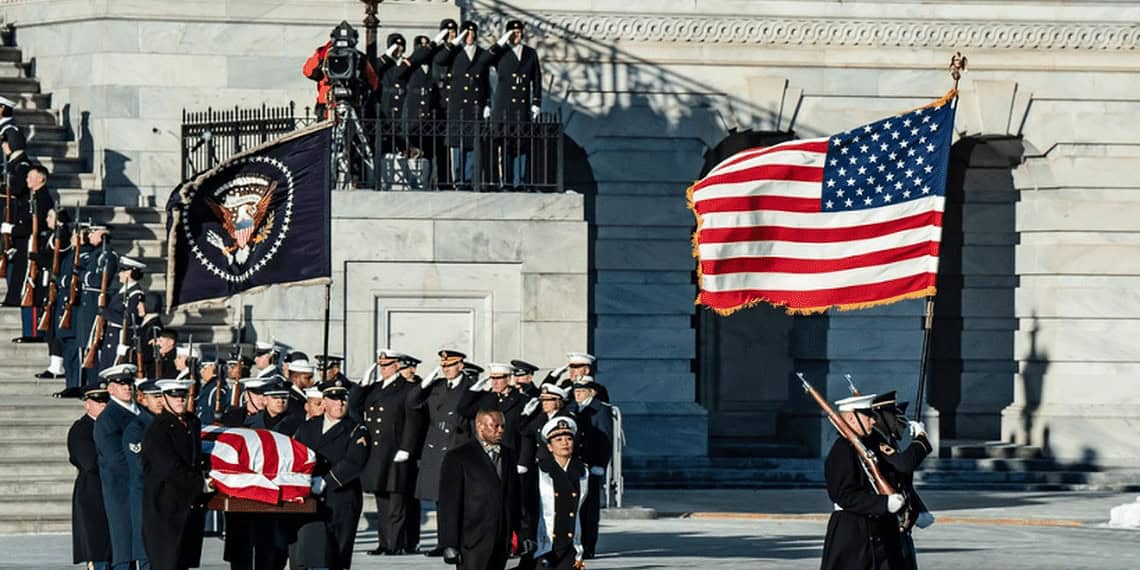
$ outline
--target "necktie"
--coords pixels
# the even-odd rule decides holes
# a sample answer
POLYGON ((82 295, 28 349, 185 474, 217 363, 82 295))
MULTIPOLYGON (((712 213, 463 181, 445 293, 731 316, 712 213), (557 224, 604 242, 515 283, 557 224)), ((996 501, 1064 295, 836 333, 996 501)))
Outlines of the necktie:
POLYGON ((489 456, 495 468, 497 475, 501 478, 502 473, 501 464, 501 459, 499 451, 493 448, 489 450, 489 456))

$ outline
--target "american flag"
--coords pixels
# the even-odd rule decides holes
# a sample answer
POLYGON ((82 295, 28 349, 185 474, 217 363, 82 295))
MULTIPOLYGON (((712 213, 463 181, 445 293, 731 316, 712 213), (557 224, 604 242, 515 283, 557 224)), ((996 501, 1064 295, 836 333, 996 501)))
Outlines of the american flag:
POLYGON ((210 462, 210 476, 219 492, 227 496, 248 499, 269 504, 303 501, 310 493, 312 472, 316 462, 315 453, 304 445, 287 436, 264 429, 230 428, 219 426, 210 426, 202 428, 202 447, 210 462))
POLYGON ((699 302, 724 315, 763 301, 784 308, 790 313, 817 313, 831 308, 856 309, 934 294, 957 92, 951 91, 947 96, 927 106, 823 138, 791 141, 769 147, 746 149, 719 163, 689 189, 690 206, 696 217, 695 252, 699 265, 699 302))

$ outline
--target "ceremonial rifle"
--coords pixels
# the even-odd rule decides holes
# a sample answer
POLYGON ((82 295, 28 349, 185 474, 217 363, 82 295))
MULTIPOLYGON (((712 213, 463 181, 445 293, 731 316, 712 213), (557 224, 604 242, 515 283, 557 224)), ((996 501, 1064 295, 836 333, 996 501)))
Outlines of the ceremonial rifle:
POLYGON ((886 480, 878 466, 877 459, 873 452, 869 450, 858 436, 819 393, 804 377, 803 373, 795 373, 801 381, 805 392, 810 395, 825 413, 832 424, 839 433, 843 437, 854 447, 864 467, 870 475, 875 488, 878 493, 885 496, 897 494, 893 486, 886 480))
POLYGON ((56 227, 53 238, 53 258, 49 273, 48 295, 43 314, 38 325, 38 330, 45 332, 49 330, 54 311, 54 306, 57 299, 58 292, 58 288, 56 280, 61 269, 62 229, 57 215, 56 227))
POLYGON ((110 278, 109 267, 110 263, 106 260, 107 248, 107 242, 103 241, 102 250, 97 259, 103 260, 100 292, 98 300, 98 312, 93 325, 86 356, 83 363, 83 368, 88 369, 94 368, 97 363, 97 352, 105 331, 106 320, 103 313, 107 302, 107 292, 110 278))
POLYGON ((73 233, 73 242, 72 275, 69 283, 68 298, 59 325, 60 329, 70 329, 74 309, 78 302, 78 283, 80 276, 79 271, 79 267, 81 256, 81 247, 83 242, 82 227, 78 220, 79 210, 78 205, 76 208, 76 218, 73 233))
POLYGON ((32 189, 30 193, 29 208, 31 212, 31 237, 28 252, 28 256, 27 271, 23 285, 23 291, 21 303, 21 307, 32 307, 34 304, 34 286, 36 277, 38 273, 38 267, 37 258, 39 251, 39 217, 37 214, 36 201, 36 194, 37 190, 32 189))
POLYGON ((188 372, 188 376, 191 381, 187 404, 187 411, 192 414, 195 412, 198 383, 196 377, 195 370, 196 364, 193 357, 193 335, 190 333, 188 351, 186 363, 188 372))
POLYGON ((227 367, 225 377, 229 380, 233 380, 234 382, 231 394, 230 408, 234 408, 240 405, 240 400, 242 368, 240 346, 240 328, 239 331, 239 343, 235 343, 231 351, 231 358, 236 359, 237 365, 232 367, 227 367))
MULTIPOLYGON (((141 379, 146 377, 145 364, 143 353, 143 343, 141 331, 141 322, 136 326, 135 353, 136 377, 141 379)), ((125 345, 129 334, 128 324, 135 316, 129 315, 129 300, 130 296, 129 291, 124 297, 124 316, 120 333, 120 345, 125 345)))
MULTIPOLYGON (((4 187, 5 211, 5 223, 11 226, 12 222, 11 210, 12 204, 11 188, 10 189, 7 157, 0 154, 0 182, 4 187)), ((3 250, 0 254, 0 278, 7 278, 9 252, 12 248, 11 241, 11 235, 8 233, 4 233, 2 239, 2 244, 3 250)))

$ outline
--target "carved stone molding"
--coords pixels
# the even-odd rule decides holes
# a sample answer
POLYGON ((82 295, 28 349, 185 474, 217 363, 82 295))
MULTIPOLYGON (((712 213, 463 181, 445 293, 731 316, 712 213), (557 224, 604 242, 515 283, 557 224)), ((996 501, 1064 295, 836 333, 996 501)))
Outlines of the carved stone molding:
MULTIPOLYGON (((602 42, 728 43, 775 46, 832 46, 958 49, 1012 49, 1134 51, 1140 50, 1140 25, 1133 23, 1091 22, 967 21, 880 19, 834 19, 741 17, 710 15, 631 15, 545 12, 523 15, 537 34, 587 38, 602 42)), ((500 12, 485 12, 477 16, 491 25, 501 24, 511 16, 500 12)))

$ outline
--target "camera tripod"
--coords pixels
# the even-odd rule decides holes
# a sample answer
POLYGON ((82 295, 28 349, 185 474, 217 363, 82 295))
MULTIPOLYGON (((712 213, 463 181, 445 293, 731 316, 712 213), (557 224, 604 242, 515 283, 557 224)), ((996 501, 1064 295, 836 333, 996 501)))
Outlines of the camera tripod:
POLYGON ((347 100, 333 101, 335 111, 332 138, 332 159, 335 172, 334 190, 353 190, 352 169, 352 153, 354 146, 361 159, 363 181, 373 182, 374 166, 373 155, 355 107, 347 100))

